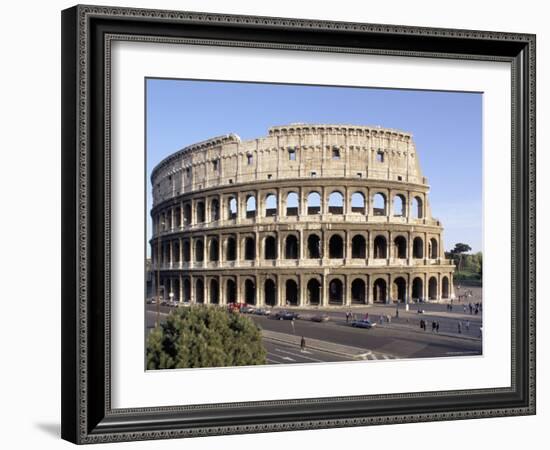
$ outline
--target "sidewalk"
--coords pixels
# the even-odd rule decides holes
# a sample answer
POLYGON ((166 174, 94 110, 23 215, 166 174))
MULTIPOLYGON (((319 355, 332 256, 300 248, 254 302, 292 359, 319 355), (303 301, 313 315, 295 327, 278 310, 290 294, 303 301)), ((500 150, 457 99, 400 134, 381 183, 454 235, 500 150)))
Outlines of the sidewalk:
POLYGON ((397 323, 393 320, 389 323, 385 322, 382 324, 378 324, 379 329, 387 329, 398 328, 405 329, 408 331, 427 335, 430 334, 434 336, 440 336, 449 337, 468 340, 473 341, 481 341, 481 337, 472 335, 473 330, 470 331, 470 335, 466 334, 466 330, 464 333, 454 333, 446 331, 432 332, 428 325, 428 329, 426 330, 420 329, 417 324, 409 324, 397 323))
MULTIPOLYGON (((317 339, 307 338, 306 341, 306 347, 311 349, 335 354, 353 359, 366 359, 367 356, 373 352, 367 349, 343 345, 317 339)), ((300 347, 301 336, 294 335, 266 330, 262 330, 263 337, 267 339, 282 342, 300 347)))

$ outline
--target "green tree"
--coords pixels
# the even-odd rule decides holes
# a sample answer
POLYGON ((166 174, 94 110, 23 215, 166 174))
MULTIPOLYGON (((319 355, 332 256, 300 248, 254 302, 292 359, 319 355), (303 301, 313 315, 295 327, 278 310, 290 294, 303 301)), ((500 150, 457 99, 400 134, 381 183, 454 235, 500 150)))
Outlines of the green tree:
POLYGON ((468 244, 460 243, 456 243, 454 249, 450 250, 450 255, 456 265, 458 271, 463 270, 463 257, 464 253, 467 253, 472 250, 468 244))
POLYGON ((220 308, 199 305, 185 308, 179 308, 168 315, 167 320, 149 334, 147 341, 147 369, 157 369, 211 367, 253 365, 266 364, 266 353, 261 340, 261 332, 252 320, 240 314, 229 312, 220 308))

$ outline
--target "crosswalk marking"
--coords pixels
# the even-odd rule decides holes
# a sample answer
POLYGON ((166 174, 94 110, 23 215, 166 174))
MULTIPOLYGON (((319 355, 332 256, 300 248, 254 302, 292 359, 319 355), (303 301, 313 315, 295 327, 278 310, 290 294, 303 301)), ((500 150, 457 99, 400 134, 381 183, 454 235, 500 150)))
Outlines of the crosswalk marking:
POLYGON ((292 358, 285 356, 284 356, 280 358, 282 358, 282 359, 295 362, 296 361, 292 358))
POLYGON ((275 348, 276 351, 294 356, 295 357, 302 358, 316 362, 324 362, 321 360, 317 359, 300 354, 283 350, 278 348, 275 348))

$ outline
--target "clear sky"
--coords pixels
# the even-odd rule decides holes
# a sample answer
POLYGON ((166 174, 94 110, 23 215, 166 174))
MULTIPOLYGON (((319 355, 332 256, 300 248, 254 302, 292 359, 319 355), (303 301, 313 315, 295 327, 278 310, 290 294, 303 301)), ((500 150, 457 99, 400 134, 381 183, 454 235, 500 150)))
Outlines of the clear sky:
POLYGON ((147 122, 147 195, 148 237, 150 233, 151 184, 149 179, 152 168, 166 156, 190 144, 228 133, 235 133, 244 140, 264 136, 271 126, 289 124, 294 122, 336 124, 371 125, 400 129, 412 133, 423 173, 427 177, 430 188, 429 198, 433 217, 440 219, 444 227, 444 250, 450 250, 458 242, 468 243, 474 252, 482 250, 482 93, 473 93, 338 87, 174 80, 148 79, 146 96, 147 122))

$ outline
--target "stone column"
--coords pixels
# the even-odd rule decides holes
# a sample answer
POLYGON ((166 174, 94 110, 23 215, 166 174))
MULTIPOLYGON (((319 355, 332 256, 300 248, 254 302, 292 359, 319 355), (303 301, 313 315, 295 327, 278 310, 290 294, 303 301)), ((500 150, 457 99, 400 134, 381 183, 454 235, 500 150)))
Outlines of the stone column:
POLYGON ((255 265, 257 268, 260 264, 260 239, 259 232, 257 231, 255 231, 255 238, 254 236, 255 242, 255 265))
POLYGON ((322 294, 320 300, 320 304, 323 308, 328 306, 328 288, 327 279, 325 274, 323 274, 322 279, 322 294))
POLYGON ((393 276, 390 272, 387 277, 386 302, 386 304, 390 304, 393 299, 392 293, 393 289, 393 276))
POLYGON ((345 274, 344 290, 344 294, 345 296, 343 300, 344 300, 344 305, 349 306, 351 306, 351 278, 352 278, 348 273, 346 276, 345 274))
POLYGON ((178 239, 179 249, 179 267, 181 268, 183 265, 183 239, 181 238, 178 239))
POLYGON ((283 306, 283 299, 284 283, 281 276, 277 274, 277 282, 276 280, 277 286, 277 293, 276 300, 277 306, 283 306))
POLYGON ((174 260, 173 255, 173 241, 170 240, 168 243, 169 247, 169 267, 172 268, 173 268, 173 264, 174 260))
POLYGON ((224 283, 223 277, 218 277, 218 302, 221 306, 226 304, 225 294, 224 283))
POLYGON ((192 237, 190 237, 189 240, 189 250, 190 256, 189 267, 193 267, 195 262, 195 239, 192 237))

